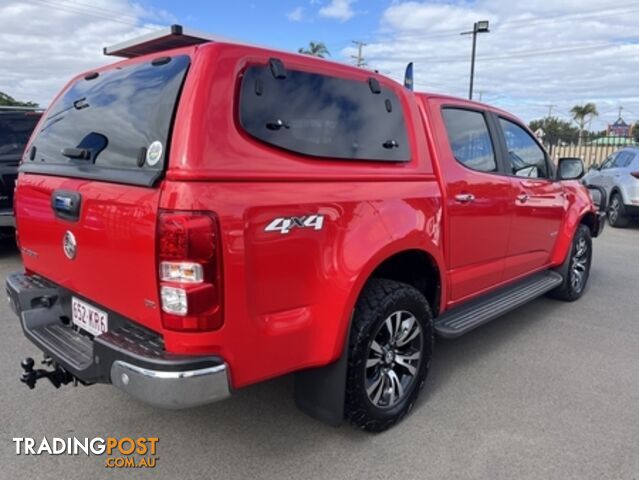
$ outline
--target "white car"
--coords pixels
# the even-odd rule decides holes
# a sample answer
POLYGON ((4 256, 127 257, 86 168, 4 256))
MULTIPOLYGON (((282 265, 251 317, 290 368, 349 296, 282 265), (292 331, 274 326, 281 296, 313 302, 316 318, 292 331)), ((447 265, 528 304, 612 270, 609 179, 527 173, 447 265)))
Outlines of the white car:
POLYGON ((609 224, 613 227, 624 227, 628 225, 632 217, 639 217, 639 146, 621 148, 608 157, 601 165, 590 170, 583 178, 585 184, 604 188, 607 195, 609 208, 608 213, 609 224))

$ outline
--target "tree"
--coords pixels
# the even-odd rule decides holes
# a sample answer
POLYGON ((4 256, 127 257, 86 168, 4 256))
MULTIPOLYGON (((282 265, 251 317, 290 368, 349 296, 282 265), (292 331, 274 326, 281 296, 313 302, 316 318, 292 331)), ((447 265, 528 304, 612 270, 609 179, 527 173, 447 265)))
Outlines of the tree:
POLYGON ((529 124, 530 129, 534 132, 539 129, 543 130, 544 134, 543 140, 546 145, 551 146, 557 145, 563 143, 568 143, 573 141, 578 135, 578 129, 571 124, 570 122, 562 120, 556 117, 546 117, 542 119, 532 120, 529 124))
POLYGON ((631 132, 634 140, 637 143, 639 143, 639 121, 636 121, 634 125, 631 132))
POLYGON ((583 134, 585 127, 586 123, 594 117, 599 115, 595 103, 589 102, 583 105, 575 105, 570 111, 575 121, 579 127, 579 136, 578 145, 581 146, 583 138, 583 134))
POLYGON ((37 103, 29 101, 30 102, 24 102, 16 100, 12 97, 7 94, 0 92, 0 106, 10 106, 33 107, 38 107, 37 103))
POLYGON ((316 42, 310 41, 308 48, 302 48, 298 49, 298 53, 300 53, 318 57, 323 58, 326 56, 331 56, 329 51, 323 42, 316 42))

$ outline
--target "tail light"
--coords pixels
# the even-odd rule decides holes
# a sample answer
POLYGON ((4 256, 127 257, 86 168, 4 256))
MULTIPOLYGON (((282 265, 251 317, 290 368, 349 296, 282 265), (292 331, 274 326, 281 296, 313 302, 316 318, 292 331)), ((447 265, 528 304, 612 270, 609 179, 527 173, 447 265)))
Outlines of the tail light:
POLYGON ((631 175, 636 178, 639 179, 639 172, 631 172, 631 175))
POLYGON ((208 212, 160 211, 158 222, 158 267, 163 326, 170 330, 193 331, 208 331, 220 328, 223 322, 222 310, 221 257, 218 223, 215 215, 208 212))

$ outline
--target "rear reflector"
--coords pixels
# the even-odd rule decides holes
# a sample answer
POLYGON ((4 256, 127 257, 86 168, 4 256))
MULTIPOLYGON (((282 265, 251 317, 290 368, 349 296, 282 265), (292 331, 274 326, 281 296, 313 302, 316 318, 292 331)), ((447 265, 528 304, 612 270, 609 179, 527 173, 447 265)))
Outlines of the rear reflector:
POLYGON ((158 266, 163 325, 166 329, 185 331, 208 331, 220 328, 223 322, 222 309, 222 298, 221 252, 219 244, 218 222, 214 214, 207 212, 161 211, 158 220, 158 266))

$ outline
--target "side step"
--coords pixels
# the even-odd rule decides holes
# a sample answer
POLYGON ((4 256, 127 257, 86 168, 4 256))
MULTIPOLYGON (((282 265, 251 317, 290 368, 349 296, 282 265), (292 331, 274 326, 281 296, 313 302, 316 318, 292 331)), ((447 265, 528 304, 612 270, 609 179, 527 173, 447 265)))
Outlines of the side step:
POLYGON ((563 280, 562 276, 556 272, 548 270, 531 276, 501 289, 447 311, 435 319, 434 327, 437 334, 445 338, 454 338, 462 335, 546 293, 561 284, 563 280))

